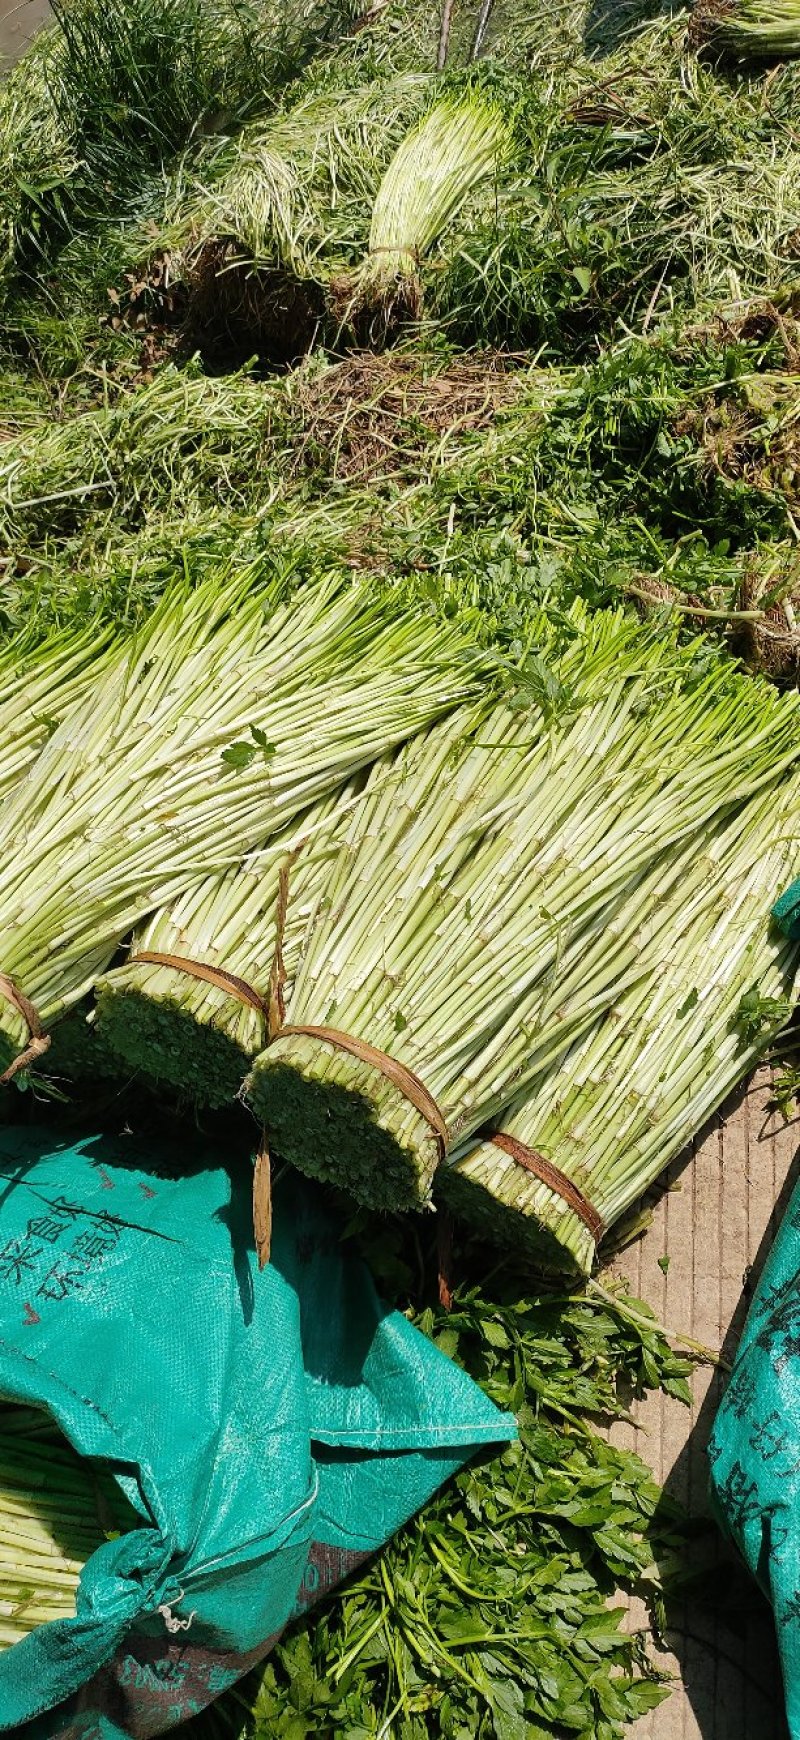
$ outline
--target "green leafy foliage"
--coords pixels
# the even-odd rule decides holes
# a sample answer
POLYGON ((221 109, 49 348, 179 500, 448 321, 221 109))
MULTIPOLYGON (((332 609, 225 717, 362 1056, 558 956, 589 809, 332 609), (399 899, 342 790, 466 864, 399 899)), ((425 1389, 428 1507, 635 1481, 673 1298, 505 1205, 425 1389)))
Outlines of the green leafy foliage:
POLYGON ((736 1026, 744 1042, 748 1043, 755 1039, 766 1029, 774 1029, 776 1022, 784 1023, 788 1021, 792 1013, 793 1006, 791 1002, 761 995, 758 986, 754 986, 742 997, 736 1016, 736 1026))
MULTIPOLYGON (((287 1634, 264 1669, 195 1726, 196 1736, 235 1734, 259 1740, 332 1740, 332 1736, 417 1740, 619 1740, 629 1723, 661 1701, 668 1689, 649 1668, 642 1638, 620 1629, 622 1610, 608 1601, 617 1591, 636 1588, 657 1598, 660 1561, 673 1552, 683 1536, 681 1521, 638 1456, 610 1446, 591 1425, 592 1419, 621 1414, 635 1392, 657 1385, 687 1401, 690 1363, 672 1351, 645 1307, 626 1298, 559 1297, 532 1291, 521 1276, 488 1274, 458 1290, 452 1312, 426 1306, 416 1319, 444 1353, 467 1368, 501 1407, 517 1413, 521 1437, 498 1459, 477 1462, 451 1482, 376 1560, 287 1634)), ((382 1223, 359 1216, 353 1227, 384 1291, 400 1295, 432 1285, 432 1256, 400 1222, 382 1223)), ((474 1276, 486 1259, 474 1246, 456 1260, 474 1276)))
POLYGON ((245 739, 235 741, 222 752, 221 759, 225 765, 235 770, 243 770, 250 766, 259 755, 264 761, 268 761, 277 753, 276 746, 269 742, 264 731, 255 725, 250 725, 251 741, 245 739))
POLYGON ((268 84, 257 15, 246 3, 209 4, 207 0, 144 0, 133 9, 118 0, 73 0, 69 5, 57 0, 53 9, 64 46, 52 84, 54 100, 64 122, 82 143, 89 162, 100 159, 107 174, 110 152, 127 146, 138 169, 148 156, 158 164, 183 146, 195 128, 213 123, 225 106, 241 107, 249 83, 251 96, 268 84))

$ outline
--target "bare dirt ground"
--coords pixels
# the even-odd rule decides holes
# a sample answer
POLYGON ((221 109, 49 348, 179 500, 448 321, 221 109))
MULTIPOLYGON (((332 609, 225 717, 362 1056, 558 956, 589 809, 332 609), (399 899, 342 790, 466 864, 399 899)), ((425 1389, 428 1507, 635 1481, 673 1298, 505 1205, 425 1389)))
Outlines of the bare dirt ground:
POLYGON ((48 0, 0 0, 0 75, 4 60, 17 58, 39 26, 48 16, 50 10, 48 0))

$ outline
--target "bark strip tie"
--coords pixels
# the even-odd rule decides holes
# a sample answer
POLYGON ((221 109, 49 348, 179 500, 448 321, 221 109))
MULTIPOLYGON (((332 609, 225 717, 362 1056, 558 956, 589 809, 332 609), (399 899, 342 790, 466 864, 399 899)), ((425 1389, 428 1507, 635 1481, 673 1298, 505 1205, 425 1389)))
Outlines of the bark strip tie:
POLYGON ((537 1178, 568 1204, 584 1223, 597 1244, 601 1239, 606 1229, 602 1217, 578 1186, 555 1165, 538 1152, 513 1137, 499 1131, 487 1139, 506 1153, 518 1164, 537 1178))
POLYGON ((255 1244, 259 1266, 261 1270, 268 1264, 271 1252, 272 1222, 272 1193, 271 1160, 266 1131, 262 1129, 260 1141, 255 1161, 253 1184, 253 1220, 255 1244))
POLYGON ((273 960, 270 974, 267 1016, 268 1037, 270 1042, 281 1029, 285 1020, 285 994, 286 975, 283 951, 283 943, 288 905, 289 879, 289 864, 282 865, 279 875, 279 888, 276 912, 276 933, 273 960))
POLYGON ((269 1015, 269 1003, 244 979, 222 968, 177 955, 144 950, 129 956, 129 964, 152 964, 173 968, 228 992, 256 1010, 267 1022, 269 1015))
POLYGON ((35 1061, 47 1051, 51 1043, 50 1036, 43 1031, 41 1020, 35 1006, 16 986, 11 978, 4 974, 0 974, 0 995, 17 1010, 27 1025, 29 1038, 28 1045, 12 1062, 0 1076, 0 1085, 7 1084, 22 1070, 35 1061))
POLYGON ((365 1041, 336 1029, 325 1026, 303 1025, 289 1025, 282 1028, 277 1037, 293 1035, 314 1037, 352 1055, 375 1068, 397 1088, 429 1124, 437 1140, 440 1161, 444 1159, 449 1142, 447 1126, 441 1111, 432 1095, 421 1080, 405 1065, 365 1041))
POLYGON ((415 243, 396 243, 389 245, 370 245, 368 251, 369 255, 386 254, 407 254, 413 257, 419 265, 421 258, 420 250, 415 243))
POLYGON ((453 1303, 453 1274, 452 1269, 453 1247, 453 1218, 448 1208, 440 1204, 437 1214, 437 1258, 439 1302, 445 1311, 451 1312, 453 1303))

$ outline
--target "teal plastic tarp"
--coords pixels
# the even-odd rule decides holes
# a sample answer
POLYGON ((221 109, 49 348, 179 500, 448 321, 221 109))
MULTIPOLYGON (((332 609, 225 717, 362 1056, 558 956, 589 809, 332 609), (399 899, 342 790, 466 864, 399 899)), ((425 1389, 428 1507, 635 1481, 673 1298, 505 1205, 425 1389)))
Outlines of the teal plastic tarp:
POLYGON ((60 1147, 49 1132, 0 1132, 0 1393, 47 1409, 82 1455, 109 1464, 141 1520, 140 1527, 100 1547, 83 1571, 75 1618, 43 1626, 0 1656, 0 1728, 34 1740, 117 1740, 161 1734, 199 1711, 265 1655, 287 1624, 375 1550, 476 1450, 512 1438, 516 1425, 403 1317, 381 1306, 364 1265, 346 1245, 317 1188, 287 1171, 275 1185, 272 1262, 259 1273, 253 1249, 249 1168, 238 1154, 228 1166, 217 1152, 144 1147, 128 1136, 91 1138, 60 1147))

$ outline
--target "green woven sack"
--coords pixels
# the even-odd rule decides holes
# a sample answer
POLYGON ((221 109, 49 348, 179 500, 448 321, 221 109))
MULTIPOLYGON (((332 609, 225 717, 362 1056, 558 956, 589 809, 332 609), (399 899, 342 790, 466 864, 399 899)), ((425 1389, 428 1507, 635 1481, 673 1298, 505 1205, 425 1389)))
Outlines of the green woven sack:
POLYGON ((0 1655, 0 1728, 33 1740, 146 1740, 197 1713, 268 1652, 286 1624, 377 1548, 477 1449, 513 1437, 515 1425, 399 1314, 381 1307, 364 1266, 349 1252, 316 1189, 288 1173, 275 1186, 272 1263, 259 1273, 253 1252, 248 1156, 153 1150, 125 1136, 56 1145, 52 1133, 6 1130, 0 1134, 0 1394, 45 1409, 81 1455, 109 1468, 136 1512, 133 1529, 99 1546, 82 1571, 75 1616, 44 1624, 0 1655))
POLYGON ((800 1740, 800 1185, 783 1220, 752 1303, 729 1383, 717 1414, 709 1450, 713 1504, 720 1523, 736 1543, 773 1608, 782 1665, 789 1729, 793 1740, 800 1740))

